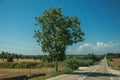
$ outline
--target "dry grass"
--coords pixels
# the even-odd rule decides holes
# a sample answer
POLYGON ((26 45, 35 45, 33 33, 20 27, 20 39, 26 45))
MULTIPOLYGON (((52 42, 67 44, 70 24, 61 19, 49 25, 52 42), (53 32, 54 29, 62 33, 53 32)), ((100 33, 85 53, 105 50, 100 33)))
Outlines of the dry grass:
MULTIPOLYGON (((12 60, 16 63, 21 62, 41 62, 41 60, 37 59, 36 60, 32 59, 14 59, 12 60)), ((4 59, 5 60, 3 61, 3 59, 0 59, 1 64, 3 62, 5 62, 8 60, 4 59)))
POLYGON ((35 59, 14 59, 14 62, 42 62, 38 59, 34 60, 35 59))
POLYGON ((3 61, 3 59, 0 58, 0 63, 3 62, 6 62, 8 60, 4 59, 5 60, 3 61))
POLYGON ((112 61, 113 65, 119 67, 120 65, 120 58, 112 58, 112 61))
MULTIPOLYGON (((54 68, 46 67, 41 67, 43 68, 39 68, 33 69, 34 68, 30 69, 24 69, 26 68, 22 69, 16 69, 18 68, 14 69, 15 68, 11 69, 5 68, 0 68, 0 80, 4 78, 11 77, 19 76, 23 75, 30 76, 32 74, 38 74, 43 73, 47 75, 45 76, 40 77, 29 79, 31 80, 35 80, 33 79, 38 80, 44 80, 49 77, 50 77, 50 73, 54 71, 55 69, 54 68)), ((40 60, 28 59, 18 59, 20 60, 14 59, 15 64, 16 63, 23 62, 42 62, 40 60)), ((64 62, 60 62, 59 65, 59 70, 63 70, 66 66, 66 63, 64 62)), ((2 64, 3 62, 3 61, 1 58, 0 61, 2 64)), ((4 60, 5 63, 7 61, 5 60, 4 60)))
MULTIPOLYGON (((18 69, 12 68, 13 69, 5 68, 0 68, 0 80, 4 78, 11 77, 19 76, 24 75, 29 76, 33 74, 38 74, 43 73, 48 75, 49 74, 54 70, 54 68, 46 67, 41 67, 43 68, 38 68, 32 69, 34 68, 30 69, 31 68, 27 69, 23 68, 25 69, 20 68, 22 69, 18 69)), ((41 60, 37 59, 36 60, 32 59, 14 59, 14 63, 28 62, 41 62, 41 60)), ((7 61, 5 58, 3 62, 3 59, 0 59, 0 63, 8 62, 7 61)))
POLYGON ((16 76, 25 75, 30 76, 32 74, 38 74, 43 73, 48 74, 54 70, 53 68, 47 68, 46 66, 46 68, 32 69, 0 69, 0 79, 8 77, 12 77, 16 76))

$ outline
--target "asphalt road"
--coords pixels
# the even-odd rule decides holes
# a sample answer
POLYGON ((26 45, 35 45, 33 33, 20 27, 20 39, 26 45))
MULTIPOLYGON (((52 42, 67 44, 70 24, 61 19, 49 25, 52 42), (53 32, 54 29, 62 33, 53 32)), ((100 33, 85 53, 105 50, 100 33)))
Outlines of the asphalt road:
POLYGON ((52 78, 46 80, 120 80, 120 75, 118 74, 113 73, 115 74, 113 74, 109 68, 106 63, 106 59, 104 59, 97 65, 95 65, 88 68, 84 70, 79 70, 69 74, 67 74, 62 75, 52 78))

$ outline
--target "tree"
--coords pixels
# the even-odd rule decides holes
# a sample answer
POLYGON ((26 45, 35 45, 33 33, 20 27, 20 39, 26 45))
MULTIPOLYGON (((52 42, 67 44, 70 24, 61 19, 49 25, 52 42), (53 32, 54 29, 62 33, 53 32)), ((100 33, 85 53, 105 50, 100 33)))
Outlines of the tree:
POLYGON ((5 56, 5 52, 3 50, 1 55, 2 55, 3 62, 4 62, 5 56))
POLYGON ((53 57, 56 62, 56 71, 58 71, 58 60, 62 58, 63 57, 65 57, 65 52, 67 48, 67 46, 72 45, 72 44, 80 42, 84 40, 83 38, 84 34, 81 30, 80 26, 80 22, 78 21, 78 17, 74 16, 76 17, 71 17, 63 15, 61 11, 61 8, 49 8, 49 9, 44 11, 42 16, 40 17, 35 17, 35 18, 37 22, 35 25, 39 26, 39 29, 37 30, 35 30, 35 36, 34 36, 36 39, 39 45, 41 45, 42 49, 43 52, 45 53, 49 53, 50 56, 53 57))
POLYGON ((10 55, 8 55, 7 60, 7 62, 13 62, 13 57, 10 53, 10 55))

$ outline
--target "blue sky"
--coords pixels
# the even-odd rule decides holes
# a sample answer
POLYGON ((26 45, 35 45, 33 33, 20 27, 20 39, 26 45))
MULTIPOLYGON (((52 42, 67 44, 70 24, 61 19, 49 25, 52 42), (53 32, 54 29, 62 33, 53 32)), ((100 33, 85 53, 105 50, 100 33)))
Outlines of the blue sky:
POLYGON ((62 9, 63 14, 67 16, 78 16, 81 23, 81 28, 82 30, 85 34, 85 41, 80 43, 75 44, 71 46, 69 46, 66 52, 68 54, 78 54, 95 53, 97 54, 111 52, 120 52, 120 35, 119 37, 120 31, 120 0, 0 0, 0 51, 5 51, 30 55, 33 54, 42 54, 41 49, 36 42, 37 41, 33 38, 34 34, 34 30, 38 28, 34 26, 35 21, 34 17, 37 16, 41 16, 44 10, 48 9, 50 7, 61 7, 62 9))

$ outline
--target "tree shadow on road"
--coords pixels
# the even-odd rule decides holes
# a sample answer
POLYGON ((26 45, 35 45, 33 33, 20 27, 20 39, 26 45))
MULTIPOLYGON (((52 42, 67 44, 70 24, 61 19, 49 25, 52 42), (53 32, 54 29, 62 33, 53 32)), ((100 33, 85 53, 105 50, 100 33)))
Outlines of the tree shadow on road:
POLYGON ((70 75, 81 75, 86 76, 86 75, 90 77, 98 77, 102 76, 111 77, 109 76, 114 77, 120 77, 120 75, 108 73, 104 73, 96 72, 72 72, 74 73, 70 73, 70 75))

